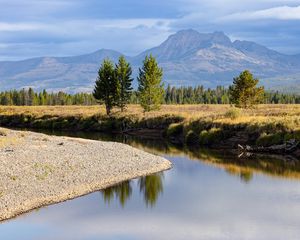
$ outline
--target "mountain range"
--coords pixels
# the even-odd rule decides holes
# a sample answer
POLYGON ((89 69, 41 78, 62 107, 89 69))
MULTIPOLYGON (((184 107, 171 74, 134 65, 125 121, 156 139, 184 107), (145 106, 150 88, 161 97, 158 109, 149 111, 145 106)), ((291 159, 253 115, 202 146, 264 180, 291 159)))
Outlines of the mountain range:
MULTIPOLYGON (((151 49, 147 50, 136 56, 126 56, 127 60, 132 64, 134 77, 138 74, 138 69, 146 55, 151 54, 155 56, 164 71, 164 81, 168 84, 176 86, 188 86, 203 85, 206 87, 214 87, 218 85, 228 86, 232 81, 233 77, 246 69, 252 71, 268 89, 278 89, 284 91, 289 91, 300 92, 300 55, 286 55, 270 49, 254 42, 237 40, 233 41, 226 35, 222 32, 206 33, 200 33, 192 29, 180 31, 170 36, 160 45, 151 49)), ((49 91, 57 91, 62 90, 68 92, 88 92, 92 90, 97 74, 98 69, 103 59, 108 58, 116 62, 122 53, 112 50, 103 49, 89 54, 71 57, 43 57, 35 58, 19 61, 4 61, 0 62, 0 90, 17 89, 31 87, 37 90, 47 89, 49 91)))

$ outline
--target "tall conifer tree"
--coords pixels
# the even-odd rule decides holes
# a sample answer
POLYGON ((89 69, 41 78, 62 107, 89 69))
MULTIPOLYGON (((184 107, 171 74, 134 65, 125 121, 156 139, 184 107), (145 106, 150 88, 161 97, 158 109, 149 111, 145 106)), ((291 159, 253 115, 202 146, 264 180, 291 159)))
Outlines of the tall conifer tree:
POLYGON ((143 67, 139 71, 138 82, 139 84, 138 91, 140 103, 146 113, 147 112, 153 110, 159 109, 164 97, 164 87, 162 82, 163 70, 159 67, 157 61, 151 54, 150 57, 146 56, 143 62, 143 67))
POLYGON ((107 115, 110 115, 111 111, 111 110, 117 103, 117 98, 118 86, 115 75, 115 71, 113 62, 108 59, 105 59, 101 65, 99 70, 98 73, 98 77, 95 83, 95 87, 93 93, 94 98, 98 100, 99 102, 103 102, 104 103, 106 107, 106 111, 107 115))
POLYGON ((133 80, 131 76, 132 74, 132 69, 130 65, 126 60, 124 56, 121 56, 115 69, 115 73, 117 84, 117 104, 121 109, 122 113, 123 112, 127 104, 129 103, 132 91, 132 82, 133 80))
POLYGON ((245 71, 241 73, 238 77, 234 78, 232 87, 231 85, 229 89, 230 98, 231 102, 235 104, 237 108, 238 107, 244 108, 248 108, 263 101, 264 95, 264 88, 262 87, 257 87, 259 80, 254 78, 250 71, 246 70, 245 71))

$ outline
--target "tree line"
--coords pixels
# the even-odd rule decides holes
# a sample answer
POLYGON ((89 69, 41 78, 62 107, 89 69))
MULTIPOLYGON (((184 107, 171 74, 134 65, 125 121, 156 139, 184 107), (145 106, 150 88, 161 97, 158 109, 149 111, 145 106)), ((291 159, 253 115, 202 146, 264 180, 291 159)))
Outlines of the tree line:
MULTIPOLYGON (((232 104, 234 103, 231 98, 231 94, 229 89, 223 86, 218 86, 215 88, 209 88, 205 89, 203 85, 193 87, 174 87, 168 86, 165 91, 164 104, 232 104)), ((266 104, 300 104, 300 95, 291 93, 283 93, 276 91, 264 91, 262 99, 260 102, 266 104)), ((133 95, 132 102, 138 103, 136 98, 133 95)))
POLYGON ((81 93, 71 94, 65 93, 61 91, 56 93, 48 93, 45 89, 41 92, 36 92, 31 88, 27 89, 17 90, 13 90, 2 92, 0 92, 0 104, 3 105, 27 106, 48 105, 93 105, 97 103, 92 94, 88 93, 81 93))
MULTIPOLYGON (((82 93, 70 94, 62 92, 54 93, 48 93, 45 89, 41 92, 36 92, 31 88, 27 89, 0 92, 0 104, 3 105, 29 106, 46 105, 93 105, 97 104, 97 101, 91 93, 82 93)), ((206 89, 202 86, 190 87, 177 87, 168 85, 165 90, 165 93, 163 99, 163 104, 228 104, 232 103, 230 99, 229 89, 222 86, 218 86, 215 88, 210 88, 206 89)), ((268 104, 300 104, 300 95, 288 93, 283 93, 276 91, 270 92, 266 91, 264 94, 264 98, 263 103, 268 104)), ((128 101, 129 104, 140 104, 137 91, 134 90, 130 92, 130 97, 128 101)))

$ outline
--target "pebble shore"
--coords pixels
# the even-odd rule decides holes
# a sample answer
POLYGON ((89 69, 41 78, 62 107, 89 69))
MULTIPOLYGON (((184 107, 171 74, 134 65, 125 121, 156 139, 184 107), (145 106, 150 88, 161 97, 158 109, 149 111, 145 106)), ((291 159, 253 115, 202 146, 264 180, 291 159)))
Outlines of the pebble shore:
POLYGON ((171 168, 171 163, 164 158, 147 153, 124 144, 112 142, 105 142, 75 138, 51 136, 43 134, 31 132, 17 131, 0 128, 0 221, 14 217, 18 215, 36 208, 70 199, 103 189, 123 181, 147 175, 166 170, 171 168))

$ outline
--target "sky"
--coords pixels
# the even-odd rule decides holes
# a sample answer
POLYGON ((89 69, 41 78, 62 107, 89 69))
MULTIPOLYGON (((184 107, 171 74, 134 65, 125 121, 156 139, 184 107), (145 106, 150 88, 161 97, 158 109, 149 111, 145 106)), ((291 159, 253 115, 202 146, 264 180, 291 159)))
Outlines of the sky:
POLYGON ((300 54, 300 0, 222 0, 170 0, 166 1, 158 0, 25 0, 0 0, 0 60, 18 60, 41 56, 69 56, 89 53, 103 48, 116 50, 130 56, 135 55, 147 49, 158 45, 162 42, 171 34, 183 29, 194 29, 200 32, 207 32, 222 31, 232 39, 246 40, 253 41, 286 54, 300 54))

